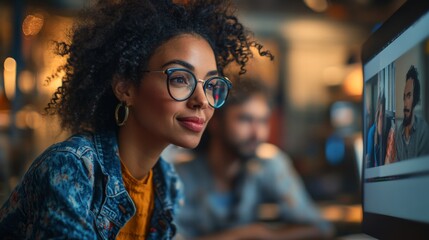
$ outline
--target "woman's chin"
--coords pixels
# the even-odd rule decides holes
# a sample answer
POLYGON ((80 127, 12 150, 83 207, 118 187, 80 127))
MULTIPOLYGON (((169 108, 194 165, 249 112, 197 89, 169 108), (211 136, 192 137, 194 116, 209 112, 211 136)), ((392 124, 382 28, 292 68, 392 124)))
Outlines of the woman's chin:
POLYGON ((178 145, 181 147, 188 149, 193 149, 197 147, 198 145, 198 143, 194 143, 196 144, 188 144, 178 145))
POLYGON ((201 138, 197 138, 195 139, 181 139, 181 141, 178 141, 172 143, 175 145, 184 148, 192 149, 197 147, 200 142, 201 138))

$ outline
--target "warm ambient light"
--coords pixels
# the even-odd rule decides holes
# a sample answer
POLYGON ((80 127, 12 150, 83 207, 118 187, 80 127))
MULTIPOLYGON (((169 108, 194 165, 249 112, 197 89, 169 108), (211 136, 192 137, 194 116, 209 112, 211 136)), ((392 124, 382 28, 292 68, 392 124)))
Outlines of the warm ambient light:
POLYGON ((14 98, 16 86, 16 78, 17 64, 14 58, 8 57, 4 62, 4 78, 5 92, 6 96, 10 101, 14 98))
POLYGON ((18 86, 21 92, 25 93, 29 93, 35 88, 36 82, 36 81, 35 77, 32 72, 28 70, 23 70, 19 75, 18 82, 18 86))
POLYGON ((324 83, 328 86, 336 86, 341 85, 342 81, 343 81, 344 71, 342 67, 331 66, 333 67, 329 67, 323 70, 322 77, 324 83))
POLYGON ((256 151, 257 156, 262 159, 269 159, 273 158, 277 153, 278 155, 279 150, 275 145, 268 143, 264 143, 259 146, 256 151))
POLYGON ((42 28, 44 24, 44 19, 43 15, 39 14, 37 14, 31 15, 31 14, 27 16, 26 17, 23 22, 22 26, 22 30, 25 36, 33 36, 38 34, 42 28))
POLYGON ((316 12, 321 12, 326 11, 328 7, 328 3, 327 0, 304 0, 304 3, 311 9, 316 12))
POLYGON ((16 113, 16 126, 21 129, 25 129, 27 128, 31 129, 35 129, 42 125, 42 116, 37 112, 31 109, 32 108, 25 107, 24 109, 20 110, 16 113))
POLYGON ((358 205, 336 205, 322 206, 321 209, 321 213, 323 218, 330 221, 337 222, 356 223, 360 223, 362 220, 362 210, 361 205, 356 204, 358 205))
POLYGON ((363 83, 363 75, 361 67, 357 67, 353 68, 349 74, 347 76, 344 82, 344 89, 347 94, 351 96, 360 96, 362 95, 363 83))

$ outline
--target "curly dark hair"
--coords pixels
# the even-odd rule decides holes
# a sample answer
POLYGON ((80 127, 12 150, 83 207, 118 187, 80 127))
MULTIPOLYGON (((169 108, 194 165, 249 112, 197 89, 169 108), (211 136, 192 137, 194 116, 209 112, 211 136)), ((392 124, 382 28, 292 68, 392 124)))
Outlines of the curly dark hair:
POLYGON ((158 47, 175 36, 186 33, 196 34, 206 39, 211 46, 215 54, 218 70, 222 75, 227 65, 234 62, 240 66, 239 75, 244 74, 246 70, 245 66, 249 59, 253 56, 251 48, 256 48, 261 56, 273 57, 269 51, 262 50, 263 46, 252 38, 251 32, 245 29, 236 16, 230 0, 190 0, 178 2, 170 0, 104 0, 83 11, 78 17, 72 30, 71 43, 56 42, 56 54, 67 57, 67 62, 57 70, 56 74, 63 72, 62 85, 56 91, 45 109, 48 115, 59 114, 61 121, 61 127, 74 133, 82 131, 90 131, 94 132, 110 130, 117 130, 114 118, 114 110, 118 101, 113 92, 111 84, 114 78, 138 84, 151 56, 158 47))

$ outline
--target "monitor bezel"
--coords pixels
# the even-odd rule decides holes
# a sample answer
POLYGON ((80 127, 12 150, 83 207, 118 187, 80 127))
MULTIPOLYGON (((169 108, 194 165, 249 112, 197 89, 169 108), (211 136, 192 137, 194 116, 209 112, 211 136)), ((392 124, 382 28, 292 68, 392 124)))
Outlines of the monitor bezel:
POLYGON ((396 11, 378 28, 370 36, 365 42, 362 47, 361 58, 363 63, 365 63, 372 59, 375 55, 379 53, 389 44, 394 40, 427 12, 429 7, 429 1, 413 0, 408 0, 396 11))
MULTIPOLYGON (((372 34, 363 45, 361 55, 362 63, 365 64, 384 49, 388 45, 425 14, 429 11, 429 1, 413 0, 408 0, 372 34)), ((362 168, 361 187, 362 192, 361 196, 363 216, 362 227, 363 232, 374 237, 382 239, 407 239, 412 236, 415 239, 429 239, 429 224, 391 216, 365 212, 365 203, 364 205, 365 191, 364 185, 365 179, 365 161, 362 161, 362 168)), ((365 129, 362 127, 362 136, 364 136, 365 129)), ((363 97, 367 94, 363 88, 363 97)), ((362 110, 365 104, 362 100, 362 110)), ((365 79, 363 84, 365 87, 365 79)), ((364 118, 361 122, 364 123, 364 118)))

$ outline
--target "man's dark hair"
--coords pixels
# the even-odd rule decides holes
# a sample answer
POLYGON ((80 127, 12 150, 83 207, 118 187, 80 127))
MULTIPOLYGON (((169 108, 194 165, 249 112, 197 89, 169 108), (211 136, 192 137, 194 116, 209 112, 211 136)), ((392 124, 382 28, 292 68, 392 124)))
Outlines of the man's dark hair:
POLYGON ((227 110, 229 106, 238 105, 245 103, 248 99, 256 95, 261 95, 266 99, 269 106, 272 107, 274 103, 274 100, 271 88, 267 84, 261 80, 255 78, 249 77, 251 78, 243 78, 238 80, 234 82, 234 85, 229 94, 227 100, 223 106, 215 111, 215 115, 222 115, 227 110))
POLYGON ((60 67, 56 74, 64 73, 61 86, 57 89, 45 110, 48 115, 58 114, 61 120, 61 126, 73 133, 87 130, 96 132, 117 129, 114 118, 114 111, 118 101, 112 90, 112 83, 114 79, 125 81, 138 85, 150 58, 158 47, 174 37, 185 33, 198 35, 208 41, 214 52, 219 73, 223 75, 225 66, 234 61, 239 67, 239 74, 244 74, 246 70, 245 66, 249 59, 253 56, 251 48, 256 48, 260 55, 272 58, 271 52, 262 50, 262 45, 251 39, 251 35, 237 19, 234 10, 231 6, 231 0, 189 0, 185 1, 161 0, 102 0, 80 14, 73 29, 70 43, 62 42, 57 42, 57 54, 68 57, 66 64, 60 67))
POLYGON ((413 97, 412 108, 414 108, 420 101, 420 83, 418 78, 418 74, 417 69, 413 66, 415 65, 411 65, 406 75, 406 81, 410 80, 411 78, 413 81, 413 97))

